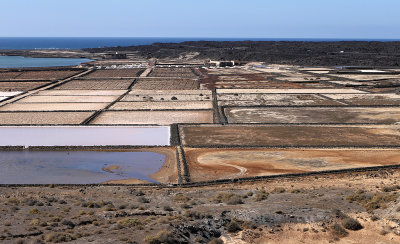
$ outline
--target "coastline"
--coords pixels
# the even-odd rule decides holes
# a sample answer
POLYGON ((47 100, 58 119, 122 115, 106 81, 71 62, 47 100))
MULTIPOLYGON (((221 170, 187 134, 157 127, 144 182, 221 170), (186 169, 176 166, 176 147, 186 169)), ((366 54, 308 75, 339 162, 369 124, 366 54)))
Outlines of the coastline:
POLYGON ((158 59, 177 59, 188 56, 192 59, 205 60, 205 59, 222 60, 255 61, 269 63, 308 66, 362 66, 385 67, 395 67, 399 66, 398 56, 400 55, 400 41, 294 41, 186 41, 184 42, 156 43, 149 45, 117 46, 111 47, 76 49, 0 49, 0 55, 13 56, 20 56, 38 58, 83 58, 90 59, 95 61, 104 60, 106 55, 112 53, 122 53, 127 55, 129 60, 138 58, 143 59, 151 58, 158 59))

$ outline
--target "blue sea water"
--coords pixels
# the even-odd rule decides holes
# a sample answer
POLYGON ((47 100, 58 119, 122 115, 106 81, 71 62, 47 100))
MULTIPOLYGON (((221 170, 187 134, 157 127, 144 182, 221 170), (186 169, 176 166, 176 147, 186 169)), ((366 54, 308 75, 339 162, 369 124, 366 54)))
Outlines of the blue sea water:
POLYGON ((121 37, 78 37, 0 37, 0 49, 70 49, 93 48, 101 47, 120 46, 148 45, 157 42, 167 43, 170 42, 197 41, 203 40, 206 41, 242 41, 246 40, 263 41, 399 41, 399 39, 342 39, 338 38, 330 39, 302 38, 187 38, 173 37, 169 38, 127 37, 119 38, 121 37))

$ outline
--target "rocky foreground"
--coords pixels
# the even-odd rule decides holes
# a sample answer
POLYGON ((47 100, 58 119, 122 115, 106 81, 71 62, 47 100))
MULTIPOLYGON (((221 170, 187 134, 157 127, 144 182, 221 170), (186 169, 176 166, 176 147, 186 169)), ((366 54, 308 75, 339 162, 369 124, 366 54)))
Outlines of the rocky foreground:
POLYGON ((235 243, 362 243, 395 243, 400 240, 399 170, 386 170, 375 172, 279 179, 249 183, 231 184, 191 188, 154 188, 123 186, 57 186, 51 185, 44 187, 0 187, 0 239, 2 243, 57 243, 61 242, 82 243, 193 243, 235 243))

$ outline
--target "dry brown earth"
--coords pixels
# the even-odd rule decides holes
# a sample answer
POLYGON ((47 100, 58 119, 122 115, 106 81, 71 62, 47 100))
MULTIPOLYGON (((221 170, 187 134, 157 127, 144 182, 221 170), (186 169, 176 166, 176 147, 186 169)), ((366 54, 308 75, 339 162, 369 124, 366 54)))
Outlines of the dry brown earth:
POLYGON ((385 126, 375 125, 371 126, 329 125, 234 125, 224 126, 216 125, 198 126, 186 125, 180 127, 181 135, 183 144, 187 146, 248 146, 285 147, 289 146, 291 147, 314 146, 318 147, 325 146, 331 147, 338 146, 400 146, 400 126, 385 126))
POLYGON ((400 122, 400 108, 396 107, 374 108, 351 108, 347 107, 337 108, 323 108, 319 107, 307 108, 303 107, 299 108, 283 108, 265 107, 263 108, 225 108, 225 112, 229 123, 329 123, 336 124, 359 123, 394 124, 400 122))

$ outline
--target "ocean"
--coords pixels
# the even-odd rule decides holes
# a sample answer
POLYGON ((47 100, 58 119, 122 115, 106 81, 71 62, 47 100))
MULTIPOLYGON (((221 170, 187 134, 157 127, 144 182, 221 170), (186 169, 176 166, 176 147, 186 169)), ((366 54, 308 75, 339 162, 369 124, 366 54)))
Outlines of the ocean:
POLYGON ((304 38, 185 38, 175 37, 167 38, 127 37, 120 38, 116 37, 64 37, 0 37, 0 49, 71 49, 94 48, 100 47, 123 46, 148 45, 157 42, 167 43, 169 42, 198 41, 202 40, 207 41, 243 41, 247 40, 260 41, 385 41, 400 41, 400 39, 346 39, 334 38, 330 39, 304 38))

